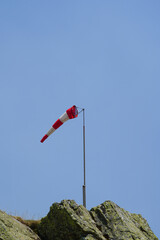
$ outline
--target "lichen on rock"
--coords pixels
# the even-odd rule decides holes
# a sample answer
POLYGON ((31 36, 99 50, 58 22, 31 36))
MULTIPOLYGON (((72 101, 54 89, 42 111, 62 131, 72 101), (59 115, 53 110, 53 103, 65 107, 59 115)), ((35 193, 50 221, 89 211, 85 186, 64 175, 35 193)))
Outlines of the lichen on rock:
POLYGON ((132 214, 110 201, 107 201, 102 204, 90 210, 90 215, 91 213, 92 217, 96 223, 97 226, 101 231, 103 235, 107 239, 113 239, 120 240, 133 239, 154 240, 158 240, 158 238, 154 235, 149 226, 146 220, 139 214, 132 214))
POLYGON ((93 208, 89 211, 82 206, 77 204, 72 200, 64 200, 60 203, 55 203, 52 205, 48 214, 45 218, 42 219, 39 228, 39 234, 42 240, 107 240, 139 240, 137 239, 146 240, 158 240, 151 230, 146 220, 140 215, 136 214, 132 214, 126 211, 111 201, 107 201, 97 207, 93 208))
POLYGON ((37 234, 33 232, 30 228, 25 225, 21 223, 17 220, 11 216, 7 214, 4 212, 0 211, 0 240, 40 240, 40 239, 37 234))
POLYGON ((50 210, 46 217, 43 218, 39 221, 28 220, 24 220, 18 217, 16 219, 12 217, 1 211, 0 212, 0 240, 68 240, 158 240, 158 239, 151 230, 146 220, 139 214, 133 214, 125 210, 109 200, 93 208, 89 211, 84 207, 78 204, 72 200, 64 200, 60 203, 54 203, 50 208, 50 210), (30 229, 32 228, 37 232, 35 233, 30 229), (28 226, 24 225, 27 224, 28 226))
POLYGON ((39 235, 40 235, 42 239, 49 240, 73 240, 71 239, 77 240, 81 240, 86 239, 90 240, 91 236, 89 239, 89 234, 93 236, 92 239, 94 239, 105 240, 105 239, 101 233, 96 227, 96 225, 87 209, 82 206, 75 203, 75 201, 68 200, 63 200, 60 204, 56 203, 55 203, 51 206, 50 211, 47 216, 41 220, 41 223, 39 229, 39 235))

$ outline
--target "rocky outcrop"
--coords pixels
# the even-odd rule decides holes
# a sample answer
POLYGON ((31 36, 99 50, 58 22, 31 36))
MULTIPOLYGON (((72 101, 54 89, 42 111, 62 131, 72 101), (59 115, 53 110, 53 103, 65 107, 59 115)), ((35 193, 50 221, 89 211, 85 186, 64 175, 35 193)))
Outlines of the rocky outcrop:
POLYGON ((151 230, 147 222, 141 215, 137 214, 132 214, 126 211, 111 201, 107 201, 97 207, 93 208, 89 211, 81 205, 76 204, 76 202, 72 200, 64 200, 60 203, 54 203, 51 207, 49 212, 47 216, 38 221, 34 220, 25 220, 19 217, 13 217, 1 211, 0 212, 0 240, 158 240, 158 239, 151 230))
POLYGON ((88 240, 97 239, 101 239, 105 240, 100 230, 96 227, 96 223, 95 222, 92 218, 89 212, 82 206, 77 205, 74 201, 67 201, 65 200, 60 203, 61 204, 55 203, 51 206, 50 211, 47 216, 41 220, 41 223, 39 229, 39 233, 42 239, 47 240, 77 240, 84 239, 88 240))
POLYGON ((17 220, 11 216, 6 214, 5 212, 0 211, 0 240, 40 240, 40 239, 37 234, 34 233, 30 228, 25 225, 21 223, 17 220))
POLYGON ((123 240, 121 239, 127 240, 131 239, 136 240, 140 239, 147 240, 158 240, 158 238, 154 235, 149 226, 146 220, 139 214, 132 214, 116 205, 116 204, 110 201, 107 201, 102 204, 96 207, 91 209, 90 213, 92 217, 96 223, 96 225, 100 230, 105 238, 108 239, 123 240))
POLYGON ((54 203, 51 207, 49 212, 47 216, 41 220, 38 231, 40 236, 42 240, 107 240, 139 240, 137 239, 146 240, 158 240, 151 230, 147 222, 141 215, 137 214, 132 214, 116 205, 116 204, 110 201, 107 201, 100 205, 88 211, 82 206, 77 204, 73 201, 69 200, 64 200, 60 203, 54 203))

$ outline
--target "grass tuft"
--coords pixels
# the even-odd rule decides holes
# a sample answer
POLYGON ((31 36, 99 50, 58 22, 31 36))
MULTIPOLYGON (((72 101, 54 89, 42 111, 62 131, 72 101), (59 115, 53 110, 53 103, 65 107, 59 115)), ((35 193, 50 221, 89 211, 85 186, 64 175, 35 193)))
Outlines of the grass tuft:
POLYGON ((13 216, 14 218, 23 224, 24 224, 30 228, 37 234, 38 234, 38 228, 41 221, 42 220, 26 220, 18 216, 13 216))

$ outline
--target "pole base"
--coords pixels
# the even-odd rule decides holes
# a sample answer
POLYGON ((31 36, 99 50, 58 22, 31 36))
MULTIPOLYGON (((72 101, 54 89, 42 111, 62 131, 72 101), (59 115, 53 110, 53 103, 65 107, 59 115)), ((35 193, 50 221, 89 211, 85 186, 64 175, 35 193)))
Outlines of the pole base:
POLYGON ((86 187, 87 186, 83 185, 83 205, 86 209, 86 187))

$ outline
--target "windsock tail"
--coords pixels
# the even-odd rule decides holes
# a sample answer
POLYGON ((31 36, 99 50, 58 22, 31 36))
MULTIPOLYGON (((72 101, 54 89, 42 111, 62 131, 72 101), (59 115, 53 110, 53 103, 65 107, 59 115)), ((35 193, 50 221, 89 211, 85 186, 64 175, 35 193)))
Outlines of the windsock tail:
POLYGON ((48 135, 44 135, 44 136, 41 140, 40 142, 43 143, 48 137, 48 135))

